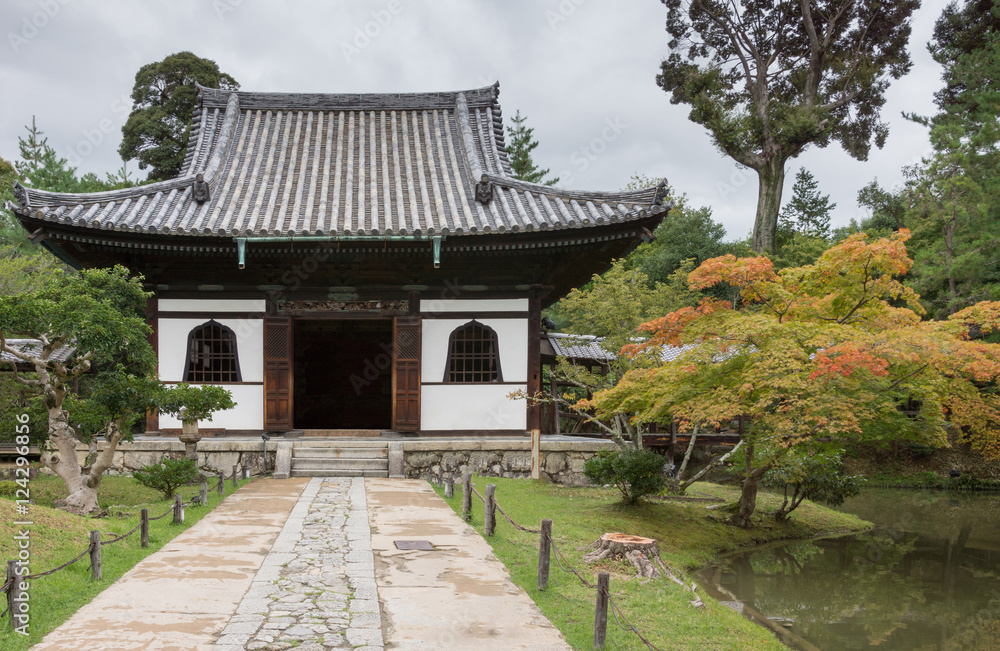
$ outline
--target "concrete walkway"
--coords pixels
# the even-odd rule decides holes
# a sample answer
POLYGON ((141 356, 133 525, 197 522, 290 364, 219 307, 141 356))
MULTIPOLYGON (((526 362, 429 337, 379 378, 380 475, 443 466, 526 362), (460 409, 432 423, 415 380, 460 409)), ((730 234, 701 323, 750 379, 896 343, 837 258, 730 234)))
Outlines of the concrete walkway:
POLYGON ((524 592, 514 585, 486 542, 437 497, 426 482, 413 480, 312 479, 256 480, 236 493, 202 520, 136 566, 38 644, 31 651, 133 651, 257 651, 325 651, 342 648, 367 651, 433 649, 498 649, 569 650, 568 644, 524 592), (397 540, 427 540, 434 551, 397 550, 397 540))
POLYGON ((250 587, 309 479, 255 481, 240 489, 200 521, 138 564, 34 647, 31 651, 130 651, 135 650, 168 651, 209 651, 250 587))

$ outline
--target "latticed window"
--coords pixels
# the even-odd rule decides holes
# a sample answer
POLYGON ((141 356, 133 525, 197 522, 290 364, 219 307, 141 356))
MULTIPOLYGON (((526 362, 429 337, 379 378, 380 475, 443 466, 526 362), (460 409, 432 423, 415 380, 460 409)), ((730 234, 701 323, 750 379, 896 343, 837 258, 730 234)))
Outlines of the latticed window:
POLYGON ((444 381, 456 383, 479 383, 502 382, 502 377, 499 358, 497 336, 493 329, 475 321, 473 321, 458 328, 451 333, 449 344, 449 357, 444 381))
POLYGON ((214 383, 241 382, 241 375, 238 361, 236 337, 231 329, 212 320, 190 331, 188 340, 185 381, 199 383, 214 383))

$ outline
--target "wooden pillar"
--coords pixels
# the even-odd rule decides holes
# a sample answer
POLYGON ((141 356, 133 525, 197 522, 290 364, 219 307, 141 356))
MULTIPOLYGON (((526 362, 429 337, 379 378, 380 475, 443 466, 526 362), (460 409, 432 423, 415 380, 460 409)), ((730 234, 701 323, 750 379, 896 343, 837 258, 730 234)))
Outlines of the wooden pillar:
MULTIPOLYGON (((155 374, 159 375, 158 327, 158 299, 155 295, 148 299, 145 314, 145 320, 151 331, 148 336, 148 340, 156 357, 156 363, 155 374)), ((146 424, 145 429, 147 435, 160 435, 158 412, 155 410, 149 410, 146 415, 146 424)))
POLYGON ((550 384, 552 399, 553 425, 553 434, 557 436, 561 434, 560 427, 560 409, 558 401, 559 395, 559 384, 555 378, 555 374, 556 364, 550 365, 550 384))
MULTIPOLYGON (((528 363, 527 394, 531 397, 537 397, 541 390, 541 352, 540 347, 541 325, 541 288, 533 285, 529 294, 528 327, 528 348, 527 353, 528 363)), ((540 406, 535 400, 529 400, 527 407, 527 430, 540 430, 540 406)))

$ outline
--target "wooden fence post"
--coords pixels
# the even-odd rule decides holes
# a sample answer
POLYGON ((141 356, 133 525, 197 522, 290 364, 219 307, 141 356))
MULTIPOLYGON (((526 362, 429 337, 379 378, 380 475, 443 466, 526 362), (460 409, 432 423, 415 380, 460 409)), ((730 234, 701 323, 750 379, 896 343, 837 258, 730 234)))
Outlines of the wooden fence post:
POLYGON ((184 520, 184 512, 180 494, 175 494, 175 501, 173 509, 173 524, 182 524, 184 520))
POLYGON ((220 496, 224 495, 224 473, 220 470, 218 474, 218 478, 217 491, 220 496))
POLYGON ((603 572, 598 574, 596 607, 595 612, 594 635, 594 649, 603 649, 605 645, 607 622, 607 617, 609 586, 609 574, 603 572))
POLYGON ((234 463, 233 468, 232 481, 232 485, 234 489, 237 487, 238 475, 238 465, 234 463))
POLYGON ((471 501, 472 497, 471 476, 469 473, 463 473, 463 491, 462 514, 463 520, 468 521, 471 519, 471 501))
POLYGON ((208 487, 207 482, 202 482, 201 484, 199 497, 201 506, 207 506, 207 499, 208 487))
POLYGON ((450 475, 445 482, 445 498, 452 498, 454 495, 454 480, 450 475))
POLYGON ((149 516, 147 508, 143 508, 140 513, 141 515, 140 539, 142 548, 148 548, 149 544, 149 516))
POLYGON ((547 589, 549 576, 550 562, 550 547, 552 519, 543 519, 541 522, 541 527, 539 553, 537 583, 537 587, 539 591, 543 591, 547 589))
POLYGON ((90 542, 91 546, 90 553, 92 577, 95 581, 101 580, 102 576, 101 545, 101 536, 100 532, 95 530, 90 532, 90 542))
POLYGON ((11 584, 7 591, 6 597, 8 613, 10 614, 11 628, 16 628, 15 619, 15 611, 16 605, 22 601, 20 586, 22 580, 17 574, 18 560, 8 560, 6 568, 6 574, 5 583, 10 582, 11 584))
POLYGON ((484 511, 484 529, 485 535, 490 536, 494 535, 495 525, 495 515, 496 511, 495 494, 496 486, 491 484, 486 486, 486 497, 484 511))

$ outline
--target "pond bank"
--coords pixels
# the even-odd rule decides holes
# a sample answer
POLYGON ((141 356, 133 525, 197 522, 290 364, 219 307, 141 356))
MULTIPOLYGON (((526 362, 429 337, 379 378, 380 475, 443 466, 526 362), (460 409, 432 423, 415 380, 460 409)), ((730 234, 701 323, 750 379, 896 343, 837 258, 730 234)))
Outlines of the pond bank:
MULTIPOLYGON (((761 492, 759 525, 746 531, 722 523, 723 515, 707 509, 713 502, 657 502, 624 508, 615 489, 566 487, 538 482, 479 477, 473 480, 481 494, 487 484, 495 484, 498 503, 518 524, 537 529, 542 518, 553 519, 553 538, 564 565, 571 566, 592 583, 597 572, 611 573, 611 596, 627 619, 659 648, 766 649, 780 650, 786 648, 770 633, 699 591, 705 602, 703 609, 691 606, 691 593, 667 580, 638 581, 629 562, 611 561, 588 565, 582 561, 589 544, 605 533, 618 532, 657 539, 663 561, 691 582, 690 569, 708 563, 721 552, 782 539, 803 539, 823 533, 865 531, 871 526, 859 518, 806 503, 785 523, 776 523, 770 514, 781 501, 776 496, 761 492)), ((548 590, 541 592, 536 587, 538 535, 517 530, 498 516, 497 534, 487 540, 510 571, 514 581, 527 592, 576 649, 591 649, 593 642, 594 591, 571 574, 561 571, 553 558, 548 590)), ((623 631, 611 624, 608 629, 609 648, 647 649, 634 633, 623 631)), ((738 489, 700 483, 688 491, 694 497, 735 500, 738 489)), ((477 500, 473 506, 473 526, 482 529, 483 507, 477 500)), ((461 487, 449 504, 458 512, 461 508, 461 487)))
POLYGON ((793 542, 732 554, 708 568, 712 581, 723 586, 736 599, 820 649, 953 649, 994 648, 1000 632, 1000 501, 995 494, 933 491, 871 490, 849 501, 840 509, 877 523, 873 531, 830 539, 793 542))

